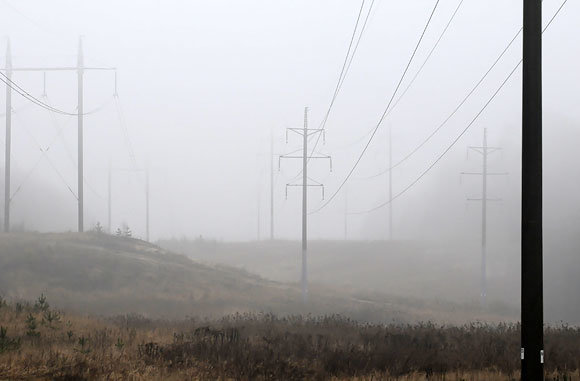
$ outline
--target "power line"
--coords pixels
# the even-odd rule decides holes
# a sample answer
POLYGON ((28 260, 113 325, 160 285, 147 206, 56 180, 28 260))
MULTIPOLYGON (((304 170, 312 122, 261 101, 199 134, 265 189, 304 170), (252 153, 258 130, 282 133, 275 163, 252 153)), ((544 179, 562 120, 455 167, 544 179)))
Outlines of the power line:
MULTIPOLYGON (((362 0, 361 5, 356 21, 346 54, 344 60, 340 74, 336 85, 335 90, 328 108, 324 118, 319 128, 324 129, 329 115, 331 111, 335 101, 341 88, 342 84, 350 66, 349 61, 350 54, 356 34, 365 3, 365 0, 362 0)), ((363 32, 364 32, 364 26, 363 28, 356 46, 357 47, 363 32)), ((368 14, 365 20, 365 26, 368 19, 368 14)), ((353 57, 356 51, 356 47, 353 53, 353 57)), ((372 8, 372 3, 370 8, 369 13, 372 8)))
POLYGON ((27 174, 24 179, 17 188, 15 192, 11 195, 10 199, 14 198, 15 195, 20 191, 22 187, 30 177, 37 167, 40 161, 44 157, 47 162, 52 168, 58 176, 65 187, 71 192, 74 197, 78 200, 77 194, 73 191, 71 187, 62 174, 50 159, 48 155, 48 152, 54 143, 57 137, 54 138, 47 148, 43 148, 42 146, 36 138, 32 133, 25 123, 20 119, 21 124, 24 126, 24 129, 41 152, 39 159, 31 170, 27 174))
MULTIPOLYGON (((459 4, 457 6, 451 16, 445 27, 439 36, 436 42, 430 51, 414 76, 401 94, 393 105, 393 107, 388 111, 387 116, 391 114, 398 105, 414 83, 439 45, 445 35, 451 24, 454 20, 459 10, 464 2, 464 0, 460 0, 459 4)), ((364 135, 355 141, 344 146, 338 149, 344 149, 356 145, 365 139, 372 132, 372 128, 364 135)), ((387 172, 382 172, 375 176, 379 176, 387 172)), ((369 178, 375 177, 374 175, 369 178)), ((396 164, 399 165, 400 163, 396 164)))
POLYGON ((456 16, 464 1, 465 0, 460 0, 452 15, 433 47, 428 54, 420 67, 405 89, 401 94, 397 100, 393 105, 390 111, 389 109, 388 115, 395 109, 402 99, 407 93, 416 80, 439 45, 450 26, 456 16))
POLYGON ((130 160, 134 168, 133 169, 137 170, 138 166, 128 131, 127 125, 125 117, 121 103, 120 103, 118 95, 114 95, 115 103, 117 113, 126 148, 127 148, 130 160))
POLYGON ((513 44, 521 33, 522 29, 520 29, 500 54, 490 67, 461 101, 458 105, 446 118, 443 122, 416 147, 396 163, 389 168, 377 174, 367 177, 367 179, 375 178, 385 174, 404 163, 418 151, 427 143, 444 127, 469 99, 475 92, 497 65, 513 44))
POLYGON ((61 110, 53 107, 43 102, 37 98, 32 95, 13 81, 5 74, 0 71, 0 76, 1 74, 0 81, 1 81, 13 90, 26 99, 40 107, 44 108, 49 111, 60 114, 70 116, 78 116, 78 113, 72 113, 61 110))
POLYGON ((346 177, 338 188, 333 194, 328 201, 327 201, 320 207, 314 211, 309 213, 310 214, 317 213, 328 205, 336 196, 344 186, 354 172, 371 143, 378 129, 381 125, 407 73, 419 48, 433 17, 434 14, 439 4, 440 0, 437 0, 431 12, 426 24, 407 64, 389 101, 376 126, 374 129, 372 134, 364 148, 346 177))
MULTIPOLYGON (((51 112, 63 115, 70 116, 78 116, 80 113, 73 113, 62 110, 52 106, 34 96, 29 92, 20 86, 11 79, 5 74, 0 71, 0 81, 26 99, 31 102, 51 112)), ((109 99, 94 109, 87 112, 82 113, 83 116, 86 116, 94 114, 100 111, 106 107, 111 101, 111 99, 109 99)))
MULTIPOLYGON (((320 124, 319 129, 325 130, 326 124, 337 97, 341 89, 345 79, 350 69, 354 57, 366 28, 367 23, 375 2, 375 0, 372 0, 356 43, 354 49, 352 49, 353 45, 357 32, 363 10, 365 4, 365 0, 362 0, 355 24, 349 44, 335 89, 324 118, 320 124), (353 54, 351 56, 351 49, 353 54)), ((309 156, 312 156, 318 145, 320 140, 321 134, 318 135, 309 156)), ((302 169, 301 169, 294 178, 299 178, 302 173, 302 169)), ((307 165, 310 161, 310 158, 307 159, 307 165)))
MULTIPOLYGON (((443 158, 460 139, 476 121, 487 108, 520 66, 524 60, 520 58, 520 60, 494 93, 479 112, 475 116, 467 126, 437 158, 437 159, 422 172, 417 179, 412 182, 405 188, 390 199, 383 203, 371 209, 359 212, 349 213, 357 215, 370 213, 379 209, 389 204, 412 188, 416 184, 443 158)), ((544 28, 542 34, 546 31, 564 7, 568 0, 564 0, 563 2, 556 12, 544 28)))
MULTIPOLYGON (((322 122, 320 128, 324 130, 326 126, 330 112, 335 100, 343 85, 347 75, 349 71, 357 51, 371 14, 376 0, 372 0, 367 13, 360 32, 352 54, 350 57, 349 61, 342 79, 339 79, 337 90, 332 100, 329 108, 322 122)), ((315 143, 312 149, 311 154, 312 155, 316 149, 319 143, 320 139, 320 135, 318 135, 315 143)), ((356 31, 356 28, 353 34, 353 38, 356 31)), ((347 59, 348 57, 348 51, 347 53, 347 59)))

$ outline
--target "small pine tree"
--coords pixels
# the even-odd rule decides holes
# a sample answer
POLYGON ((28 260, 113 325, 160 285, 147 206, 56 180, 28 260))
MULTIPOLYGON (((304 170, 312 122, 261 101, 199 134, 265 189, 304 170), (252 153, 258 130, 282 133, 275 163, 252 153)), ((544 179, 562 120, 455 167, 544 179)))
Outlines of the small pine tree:
POLYGON ((37 321, 35 317, 31 314, 29 313, 25 321, 27 330, 26 335, 30 337, 36 337, 40 336, 40 334, 37 330, 37 321))
POLYGON ((94 230, 97 234, 101 234, 104 233, 104 229, 100 222, 97 222, 94 228, 94 230))
POLYGON ((132 232, 130 228, 127 224, 124 224, 123 229, 123 236, 128 237, 132 237, 132 232))
POLYGON ((123 235, 123 233, 121 229, 122 228, 117 228, 116 233, 115 232, 116 236, 118 236, 119 237, 123 235))
POLYGON ((34 306, 36 310, 45 311, 47 311, 49 308, 50 307, 47 301, 47 298, 43 295, 45 294, 41 294, 41 296, 36 301, 34 306))

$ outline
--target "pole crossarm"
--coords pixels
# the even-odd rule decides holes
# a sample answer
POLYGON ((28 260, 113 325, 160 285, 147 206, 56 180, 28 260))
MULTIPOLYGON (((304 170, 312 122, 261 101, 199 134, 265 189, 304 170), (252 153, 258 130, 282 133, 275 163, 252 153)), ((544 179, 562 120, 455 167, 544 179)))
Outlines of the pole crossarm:
POLYGON ((306 128, 308 129, 300 128, 287 128, 286 131, 286 143, 288 143, 288 132, 293 132, 301 136, 307 135, 306 136, 308 137, 316 134, 321 133, 323 138, 323 144, 325 144, 326 136, 326 130, 324 129, 318 129, 306 128))
MULTIPOLYGON (((330 155, 324 155, 320 154, 316 156, 306 156, 307 161, 308 160, 315 159, 324 159, 329 160, 330 173, 331 172, 333 171, 332 158, 330 155)), ((279 158, 279 164, 278 169, 280 172, 281 168, 281 160, 284 159, 299 159, 303 160, 305 156, 299 155, 280 155, 279 158)))

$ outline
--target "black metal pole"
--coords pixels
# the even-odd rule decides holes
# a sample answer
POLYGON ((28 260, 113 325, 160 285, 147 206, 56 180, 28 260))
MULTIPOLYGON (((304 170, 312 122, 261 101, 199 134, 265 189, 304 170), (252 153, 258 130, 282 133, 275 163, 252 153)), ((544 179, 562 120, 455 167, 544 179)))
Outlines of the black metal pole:
POLYGON ((541 0, 524 0, 523 41, 522 148, 522 226, 521 267, 521 379, 525 381, 536 381, 544 379, 543 312, 543 267, 542 258, 543 254, 542 229, 542 56, 542 33, 541 0))

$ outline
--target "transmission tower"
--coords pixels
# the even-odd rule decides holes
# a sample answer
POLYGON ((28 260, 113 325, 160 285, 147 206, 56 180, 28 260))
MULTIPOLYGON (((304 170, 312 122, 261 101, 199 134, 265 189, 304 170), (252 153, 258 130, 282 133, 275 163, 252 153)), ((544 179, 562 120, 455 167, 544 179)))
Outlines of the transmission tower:
POLYGON ((78 232, 84 232, 84 168, 83 161, 84 157, 83 150, 84 146, 83 133, 83 123, 84 119, 83 98, 84 93, 83 84, 84 71, 116 71, 116 68, 110 67, 88 67, 84 65, 84 59, 82 37, 79 42, 77 61, 77 67, 13 67, 12 64, 10 42, 8 42, 6 53, 6 67, 0 70, 4 70, 8 81, 6 87, 6 125, 5 178, 4 222, 4 229, 7 233, 10 229, 10 223, 11 165, 10 161, 11 153, 11 119, 12 109, 11 105, 12 93, 12 86, 11 81, 13 72, 37 72, 64 71, 77 71, 77 93, 78 105, 77 110, 78 136, 78 161, 77 165, 78 177, 77 175, 78 185, 76 197, 78 202, 78 232))
POLYGON ((469 201, 481 202, 482 211, 481 212, 481 268, 480 301, 482 307, 486 307, 487 289, 487 202, 494 202, 501 201, 501 199, 495 198, 488 198, 487 183, 488 185, 488 176, 504 176, 508 174, 504 172, 500 173, 490 172, 488 170, 488 158, 489 154, 499 151, 503 148, 497 147, 489 147, 487 141, 487 129, 484 127, 483 142, 482 146, 474 146, 468 147, 468 150, 474 151, 482 155, 482 172, 461 172, 461 175, 473 175, 482 177, 482 196, 479 198, 468 198, 469 201))
POLYGON ((304 123, 303 128, 287 128, 286 133, 286 142, 288 142, 288 134, 291 132, 302 136, 302 156, 292 154, 282 155, 279 156, 279 169, 281 159, 302 159, 302 182, 298 184, 292 183, 286 184, 286 199, 289 187, 302 187, 302 259, 301 282, 302 297, 305 304, 308 300, 307 256, 308 241, 307 236, 307 215, 308 187, 319 187, 322 191, 322 197, 324 200, 324 185, 308 177, 308 164, 311 159, 324 159, 329 160, 330 166, 330 170, 332 173, 332 156, 313 153, 309 155, 308 150, 308 143, 309 137, 318 134, 322 134, 324 142, 325 136, 325 129, 312 129, 308 128, 308 108, 306 107, 304 111, 304 123))

